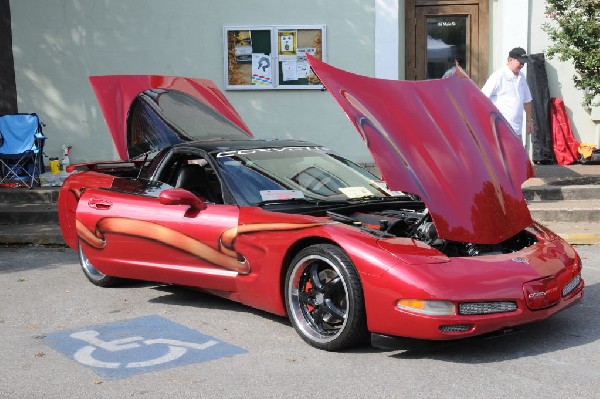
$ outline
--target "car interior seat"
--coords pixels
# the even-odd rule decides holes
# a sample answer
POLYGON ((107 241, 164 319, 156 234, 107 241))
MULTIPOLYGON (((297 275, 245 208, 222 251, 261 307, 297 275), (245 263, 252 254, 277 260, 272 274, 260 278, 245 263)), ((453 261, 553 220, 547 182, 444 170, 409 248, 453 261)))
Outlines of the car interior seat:
POLYGON ((215 194, 211 192, 209 179, 203 166, 195 164, 191 164, 187 165, 183 165, 179 170, 175 187, 185 189, 198 196, 203 197, 210 202, 217 202, 215 194))

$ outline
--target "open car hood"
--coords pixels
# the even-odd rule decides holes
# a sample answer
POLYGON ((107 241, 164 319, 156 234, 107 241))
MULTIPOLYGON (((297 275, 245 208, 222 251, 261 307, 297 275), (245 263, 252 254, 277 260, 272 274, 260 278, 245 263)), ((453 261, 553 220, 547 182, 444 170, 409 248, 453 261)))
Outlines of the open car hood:
POLYGON ((215 138, 246 139, 253 135, 230 103, 213 82, 209 80, 170 76, 148 75, 111 75, 89 77, 92 86, 101 108, 119 156, 123 160, 130 160, 149 152, 157 151, 167 146, 186 141, 215 138))
POLYGON ((389 188, 418 195, 427 206, 440 238, 479 244, 494 244, 508 239, 533 222, 520 187, 524 181, 533 176, 533 168, 519 139, 496 108, 469 79, 456 74, 446 79, 423 81, 400 81, 371 78, 350 73, 333 67, 308 55, 312 68, 326 88, 340 105, 353 123, 367 145, 389 188))

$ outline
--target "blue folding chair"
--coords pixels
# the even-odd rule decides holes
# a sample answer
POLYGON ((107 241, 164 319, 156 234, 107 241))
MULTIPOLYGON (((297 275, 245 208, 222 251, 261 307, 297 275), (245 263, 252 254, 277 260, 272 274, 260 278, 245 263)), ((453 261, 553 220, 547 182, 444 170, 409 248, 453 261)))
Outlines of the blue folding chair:
POLYGON ((39 176, 44 172, 43 155, 43 148, 46 138, 42 131, 42 124, 36 114, 12 114, 0 116, 0 186, 23 186, 31 188, 35 185, 41 186, 39 176))

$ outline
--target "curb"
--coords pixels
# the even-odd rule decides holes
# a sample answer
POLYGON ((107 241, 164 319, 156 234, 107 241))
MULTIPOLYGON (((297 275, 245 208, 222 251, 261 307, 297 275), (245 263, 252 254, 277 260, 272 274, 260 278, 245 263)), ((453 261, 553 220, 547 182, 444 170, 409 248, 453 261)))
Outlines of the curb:
POLYGON ((581 185, 561 186, 556 186, 545 185, 541 186, 533 186, 523 187, 522 190, 525 199, 530 201, 559 200, 581 200, 596 199, 600 198, 600 185, 591 185, 585 186, 581 185))
POLYGON ((0 225, 0 245, 7 246, 22 246, 29 245, 52 246, 67 246, 62 236, 58 223, 43 223, 39 224, 31 223, 23 225, 0 225))
POLYGON ((557 234, 562 238, 570 244, 573 245, 600 245, 600 235, 596 234, 580 234, 574 233, 572 234, 557 234))

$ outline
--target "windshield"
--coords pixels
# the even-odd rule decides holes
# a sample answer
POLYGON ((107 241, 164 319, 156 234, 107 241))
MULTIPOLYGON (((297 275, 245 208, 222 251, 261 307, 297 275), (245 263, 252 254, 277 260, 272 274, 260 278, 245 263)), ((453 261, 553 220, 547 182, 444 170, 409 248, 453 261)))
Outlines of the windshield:
POLYGON ((321 147, 306 147, 290 147, 268 148, 223 151, 213 155, 219 163, 223 178, 239 205, 254 205, 274 201, 286 201, 297 200, 335 202, 368 197, 383 198, 397 195, 387 190, 384 183, 375 176, 338 156, 332 156, 321 147))

